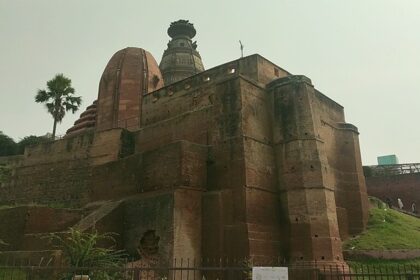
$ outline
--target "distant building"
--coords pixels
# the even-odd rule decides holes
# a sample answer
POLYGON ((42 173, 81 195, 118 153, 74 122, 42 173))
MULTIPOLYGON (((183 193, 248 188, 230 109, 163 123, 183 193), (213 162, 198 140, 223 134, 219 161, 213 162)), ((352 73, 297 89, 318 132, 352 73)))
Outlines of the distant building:
POLYGON ((398 159, 396 155, 387 155, 383 156, 378 156, 377 159, 378 165, 390 165, 399 164, 398 159))

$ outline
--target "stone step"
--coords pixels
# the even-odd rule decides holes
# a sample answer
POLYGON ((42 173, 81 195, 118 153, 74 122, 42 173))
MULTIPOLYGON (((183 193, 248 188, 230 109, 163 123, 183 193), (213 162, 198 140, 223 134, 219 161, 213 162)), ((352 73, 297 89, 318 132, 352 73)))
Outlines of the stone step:
POLYGON ((76 229, 77 229, 81 231, 85 231, 94 226, 99 221, 103 218, 105 217, 118 207, 122 202, 122 200, 118 200, 120 201, 111 201, 103 203, 100 207, 96 209, 77 223, 77 224, 72 227, 76 229))

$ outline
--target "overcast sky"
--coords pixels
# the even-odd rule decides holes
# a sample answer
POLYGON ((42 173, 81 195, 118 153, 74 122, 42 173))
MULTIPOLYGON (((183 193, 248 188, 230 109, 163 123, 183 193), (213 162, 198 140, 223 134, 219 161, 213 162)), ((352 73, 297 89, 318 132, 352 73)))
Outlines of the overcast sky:
POLYGON ((78 95, 83 97, 82 110, 73 115, 69 113, 58 127, 58 134, 63 134, 69 128, 79 115, 97 96, 98 83, 103 70, 113 53, 127 46, 141 47, 151 52, 159 63, 169 38, 166 33, 170 22, 180 19, 187 19, 196 25, 198 48, 207 69, 240 57, 239 39, 243 42, 245 55, 258 53, 291 72, 308 76, 319 90, 345 107, 346 120, 359 128, 363 164, 375 164, 377 155, 396 154, 401 162, 420 162, 420 131, 419 127, 420 89, 420 0, 276 0, 267 1, 233 0, 184 0, 124 1, 88 0, 0 0, 0 130, 17 140, 28 135, 42 135, 52 130, 53 121, 43 106, 34 102, 34 96, 38 88, 45 88, 45 83, 57 73, 62 73, 71 78, 78 95))

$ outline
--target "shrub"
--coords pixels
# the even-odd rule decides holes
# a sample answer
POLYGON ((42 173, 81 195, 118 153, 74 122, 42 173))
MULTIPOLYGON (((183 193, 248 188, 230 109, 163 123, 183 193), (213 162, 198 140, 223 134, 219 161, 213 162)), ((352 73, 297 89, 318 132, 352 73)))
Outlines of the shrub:
POLYGON ((124 255, 122 251, 115 250, 114 246, 115 244, 114 234, 110 233, 101 234, 96 231, 91 233, 85 232, 72 228, 71 227, 68 235, 63 236, 56 233, 49 234, 50 240, 63 252, 63 256, 66 262, 74 271, 70 274, 64 276, 65 279, 70 279, 74 273, 89 275, 91 278, 100 280, 113 279, 118 276, 119 273, 118 268, 122 268, 124 255), (106 248, 98 246, 98 243, 104 241, 112 243, 112 245, 106 248))

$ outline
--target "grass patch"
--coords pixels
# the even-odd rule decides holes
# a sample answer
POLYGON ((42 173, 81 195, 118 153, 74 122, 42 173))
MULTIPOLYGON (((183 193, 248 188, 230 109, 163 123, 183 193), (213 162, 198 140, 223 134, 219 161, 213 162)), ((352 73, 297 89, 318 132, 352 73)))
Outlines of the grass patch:
POLYGON ((385 266, 391 268, 396 268, 394 269, 401 268, 402 265, 408 267, 412 266, 417 268, 420 269, 420 258, 416 258, 418 259, 400 260, 396 260, 374 259, 370 259, 358 260, 346 261, 349 265, 349 266, 353 268, 357 268, 363 266, 376 266, 374 267, 385 266))
POLYGON ((370 210, 370 215, 367 230, 360 235, 345 242, 344 245, 344 249, 357 250, 372 250, 381 249, 385 250, 400 249, 420 249, 420 219, 399 212, 386 207, 384 203, 376 199, 372 199, 371 201, 373 205, 370 210))
POLYGON ((19 269, 0 268, 0 279, 5 279, 22 280, 26 280, 27 278, 27 274, 23 271, 19 269))

